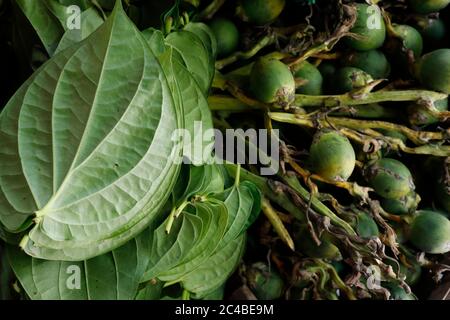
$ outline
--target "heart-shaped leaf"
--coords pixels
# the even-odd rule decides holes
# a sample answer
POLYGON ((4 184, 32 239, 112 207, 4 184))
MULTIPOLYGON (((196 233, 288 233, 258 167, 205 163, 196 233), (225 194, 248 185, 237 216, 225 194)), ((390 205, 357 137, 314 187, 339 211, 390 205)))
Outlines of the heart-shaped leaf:
POLYGON ((201 239, 176 266, 158 275, 158 278, 163 281, 170 282, 180 282, 184 275, 194 270, 210 257, 223 240, 223 236, 227 227, 228 213, 224 204, 222 203, 207 203, 195 203, 196 214, 203 222, 202 232, 200 238, 201 239))
POLYGON ((207 96, 213 79, 215 70, 214 67, 214 59, 211 58, 210 54, 200 38, 194 33, 187 31, 177 31, 169 34, 166 38, 166 43, 177 51, 183 60, 183 63, 194 78, 204 96, 207 96))
POLYGON ((183 278, 182 283, 183 288, 194 294, 194 297, 199 299, 216 290, 221 287, 234 271, 242 257, 245 249, 246 235, 244 234, 230 242, 220 250, 219 250, 199 267, 183 278))
POLYGON ((140 279, 148 263, 148 253, 151 246, 149 232, 144 232, 142 235, 130 241, 121 247, 111 252, 86 261, 76 262, 42 260, 28 256, 17 248, 10 246, 7 251, 9 260, 14 271, 30 299, 49 300, 126 300, 132 299, 136 296, 140 279))
POLYGON ((180 154, 182 146, 166 140, 171 133, 182 126, 181 110, 176 108, 163 71, 145 40, 126 15, 118 1, 118 5, 104 24, 87 39, 59 53, 41 67, 10 101, 0 116, 0 134, 4 142, 0 148, 0 159, 9 165, 0 169, 1 206, 10 209, 0 213, 0 221, 11 231, 16 231, 25 220, 36 212, 36 224, 22 244, 27 253, 37 257, 56 260, 84 260, 109 251, 123 244, 141 232, 157 214, 166 201, 179 169, 176 159, 180 154))

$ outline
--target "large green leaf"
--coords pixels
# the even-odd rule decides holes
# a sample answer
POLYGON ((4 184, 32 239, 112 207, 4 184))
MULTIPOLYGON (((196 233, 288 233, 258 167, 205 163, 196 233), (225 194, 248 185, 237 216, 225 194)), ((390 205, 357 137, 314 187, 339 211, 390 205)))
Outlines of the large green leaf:
POLYGON ((203 226, 203 222, 200 217, 184 211, 181 218, 175 220, 174 225, 169 234, 166 231, 166 221, 162 223, 158 229, 154 231, 153 245, 151 249, 150 261, 148 270, 144 274, 142 281, 146 281, 158 276, 162 272, 171 268, 177 265, 201 239, 203 226))
POLYGON ((214 60, 211 54, 205 46, 201 38, 200 38, 195 34, 185 30, 171 33, 166 38, 166 43, 177 51, 182 59, 183 63, 194 78, 204 96, 207 96, 215 73, 214 64, 214 60))
POLYGON ((201 298, 221 287, 234 271, 236 269, 245 249, 246 235, 244 234, 230 242, 220 250, 210 257, 199 267, 183 278, 182 283, 183 288, 193 293, 195 298, 201 298))
POLYGON ((160 299, 163 288, 164 282, 156 280, 157 279, 151 279, 153 280, 147 282, 142 288, 140 288, 135 298, 135 300, 156 300, 160 299))
MULTIPOLYGON (((201 165, 211 160, 211 156, 214 144, 214 134, 211 113, 205 96, 194 77, 196 75, 189 71, 183 63, 181 56, 173 49, 160 58, 164 70, 165 70, 174 99, 184 111, 184 122, 186 131, 181 132, 184 156, 190 160, 194 165, 201 165), (185 132, 189 132, 189 136, 185 136, 185 132)), ((212 57, 207 55, 205 61, 212 61, 212 57)), ((203 74, 203 78, 210 76, 207 74, 203 74)), ((193 38, 198 38, 192 34, 193 38)))
POLYGON ((60 12, 57 7, 60 6, 65 9, 65 7, 53 0, 15 0, 35 30, 46 49, 49 54, 52 55, 56 49, 59 42, 65 31, 62 21, 55 15, 55 12, 60 12))
POLYGON ((252 182, 245 181, 228 189, 221 194, 216 195, 217 198, 223 200, 228 210, 229 218, 226 232, 221 243, 221 246, 218 250, 226 245, 226 244, 240 236, 256 219, 260 212, 261 204, 261 195, 258 189, 252 182))
POLYGON ((211 56, 215 59, 215 58, 217 54, 217 41, 212 31, 206 24, 197 22, 190 22, 192 23, 188 23, 185 27, 184 30, 191 32, 198 36, 202 41, 205 47, 209 52, 211 56))
MULTIPOLYGON (((7 228, 12 216, 29 216, 37 213, 36 223, 23 245, 27 253, 36 257, 57 260, 84 260, 114 249, 133 238, 147 226, 165 202, 174 183, 179 168, 175 157, 180 156, 181 146, 166 139, 175 130, 182 127, 181 110, 174 104, 165 75, 146 41, 125 14, 118 0, 118 5, 105 23, 87 39, 57 54, 35 73, 10 101, 0 116, 0 133, 6 142, 0 146, 0 160, 7 160, 9 168, 0 168, 0 184, 2 196, 10 207, 8 212, 0 212, 1 221, 7 228)), ((13 226, 18 227, 18 221, 14 221, 13 226)))
POLYGON ((194 166, 190 166, 188 182, 184 192, 178 199, 182 202, 188 200, 194 196, 207 196, 214 193, 219 193, 223 191, 224 185, 224 178, 222 175, 222 171, 220 170, 218 165, 212 164, 213 165, 194 166))
POLYGON ((166 48, 165 44, 164 35, 161 31, 153 28, 149 28, 142 31, 142 34, 147 41, 154 54, 158 57, 159 57, 164 54, 166 48))
POLYGON ((195 203, 196 215, 203 221, 203 226, 200 238, 200 240, 176 266, 159 274, 158 278, 164 281, 171 282, 176 282, 181 281, 184 275, 199 267, 200 265, 210 257, 222 241, 227 226, 228 214, 226 207, 223 203, 195 203))
POLYGON ((148 263, 148 255, 151 245, 147 230, 140 236, 128 242, 121 247, 113 251, 82 262, 52 261, 33 258, 27 255, 16 247, 8 246, 8 257, 12 267, 22 286, 31 299, 48 300, 121 300, 135 299, 138 289, 139 281, 148 263))

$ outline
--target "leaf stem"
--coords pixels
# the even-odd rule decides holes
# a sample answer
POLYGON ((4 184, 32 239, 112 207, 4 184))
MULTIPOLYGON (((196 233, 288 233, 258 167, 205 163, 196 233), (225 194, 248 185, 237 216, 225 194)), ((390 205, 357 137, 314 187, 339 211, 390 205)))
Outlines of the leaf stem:
MULTIPOLYGON (((291 214, 298 220, 304 222, 305 220, 305 215, 303 211, 293 203, 291 199, 281 190, 276 190, 272 189, 269 185, 269 180, 260 176, 253 174, 247 170, 241 169, 240 176, 240 180, 252 181, 269 200, 275 203, 285 210, 291 214)), ((230 174, 230 175, 234 176, 236 175, 237 167, 235 164, 227 163, 226 162, 225 167, 230 174)))
POLYGON ((215 65, 216 69, 220 70, 229 65, 239 60, 246 60, 251 58, 256 55, 259 51, 275 42, 276 36, 273 34, 267 35, 263 37, 250 49, 246 51, 238 51, 227 57, 221 60, 217 61, 215 65))
POLYGON ((237 187, 239 186, 240 180, 241 165, 239 164, 237 164, 237 168, 235 176, 235 181, 234 186, 237 187))
POLYGON ((287 229, 286 229, 277 212, 272 206, 270 202, 267 198, 263 197, 262 201, 261 208, 263 212, 271 224, 277 234, 282 240, 282 241, 286 243, 291 250, 295 251, 295 247, 294 242, 287 229))
POLYGON ((174 216, 176 218, 178 218, 182 212, 190 202, 188 201, 184 201, 176 210, 174 216))
POLYGON ((196 18, 196 20, 210 20, 215 14, 222 6, 225 2, 227 0, 213 0, 196 18))
POLYGON ((188 290, 184 289, 183 290, 181 299, 187 301, 185 300, 190 300, 190 292, 188 290))
POLYGON ((446 94, 424 90, 396 90, 394 91, 381 91, 371 92, 360 95, 351 92, 340 95, 330 95, 314 96, 297 94, 295 100, 295 105, 302 107, 304 106, 309 107, 335 107, 344 105, 351 106, 368 104, 392 101, 393 102, 427 100, 433 102, 448 98, 446 94))
POLYGON ((173 223, 175 219, 175 213, 176 209, 177 208, 173 207, 168 217, 166 225, 166 233, 169 234, 172 227, 173 223))
POLYGON ((225 111, 235 113, 246 112, 250 111, 259 110, 244 103, 239 100, 229 96, 223 95, 214 95, 209 97, 208 98, 208 103, 210 111, 225 111))
POLYGON ((414 143, 418 145, 426 144, 433 140, 441 141, 447 138, 448 134, 441 132, 436 132, 416 131, 404 126, 393 123, 381 121, 371 121, 338 117, 326 117, 325 119, 321 119, 308 115, 297 115, 281 112, 273 112, 268 114, 272 119, 276 121, 300 125, 314 128, 318 126, 325 127, 329 127, 334 126, 351 128, 356 130, 367 129, 379 129, 395 131, 403 134, 414 143))
POLYGON ((270 105, 261 102, 252 98, 248 97, 245 93, 241 88, 231 81, 226 81, 225 87, 227 91, 228 91, 241 102, 251 107, 260 109, 265 110, 265 111, 270 109, 270 105))
POLYGON ((285 174, 282 177, 285 182, 305 201, 307 202, 311 201, 311 207, 320 214, 329 218, 332 223, 346 231, 350 235, 356 235, 356 233, 350 225, 345 221, 340 218, 318 199, 310 194, 299 182, 295 175, 289 175, 285 174))

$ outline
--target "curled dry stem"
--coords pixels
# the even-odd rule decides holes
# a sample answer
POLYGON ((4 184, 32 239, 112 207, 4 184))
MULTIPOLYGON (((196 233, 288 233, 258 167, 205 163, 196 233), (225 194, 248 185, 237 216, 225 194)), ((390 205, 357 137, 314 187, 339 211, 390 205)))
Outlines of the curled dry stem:
POLYGON ((336 117, 319 118, 308 115, 291 114, 283 112, 270 112, 269 115, 272 120, 304 126, 312 128, 322 128, 324 127, 338 129, 350 138, 364 145, 374 137, 367 139, 367 135, 356 132, 360 131, 374 135, 374 131, 366 131, 370 129, 380 129, 398 132, 404 135, 419 147, 414 148, 408 147, 401 141, 397 139, 385 137, 380 134, 376 134, 377 138, 382 138, 386 144, 395 150, 400 150, 408 153, 419 154, 427 154, 439 156, 448 156, 450 153, 450 146, 444 144, 449 137, 450 131, 439 132, 417 131, 404 126, 393 123, 381 121, 373 121, 336 117), (429 144, 432 140, 436 144, 429 144))

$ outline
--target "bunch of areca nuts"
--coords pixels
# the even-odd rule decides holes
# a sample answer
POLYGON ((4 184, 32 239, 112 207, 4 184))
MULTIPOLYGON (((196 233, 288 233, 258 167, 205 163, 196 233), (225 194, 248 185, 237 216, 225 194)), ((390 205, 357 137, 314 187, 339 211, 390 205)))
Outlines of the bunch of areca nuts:
POLYGON ((279 175, 264 177, 262 191, 267 202, 263 210, 268 219, 261 219, 250 231, 247 253, 236 277, 234 295, 266 299, 428 299, 436 288, 446 284, 450 246, 450 160, 448 95, 450 91, 450 0, 334 1, 268 0, 242 0, 238 1, 213 1, 199 7, 204 9, 199 19, 209 25, 217 40, 216 78, 208 101, 218 128, 234 127, 276 130, 281 147, 281 169, 279 175))

